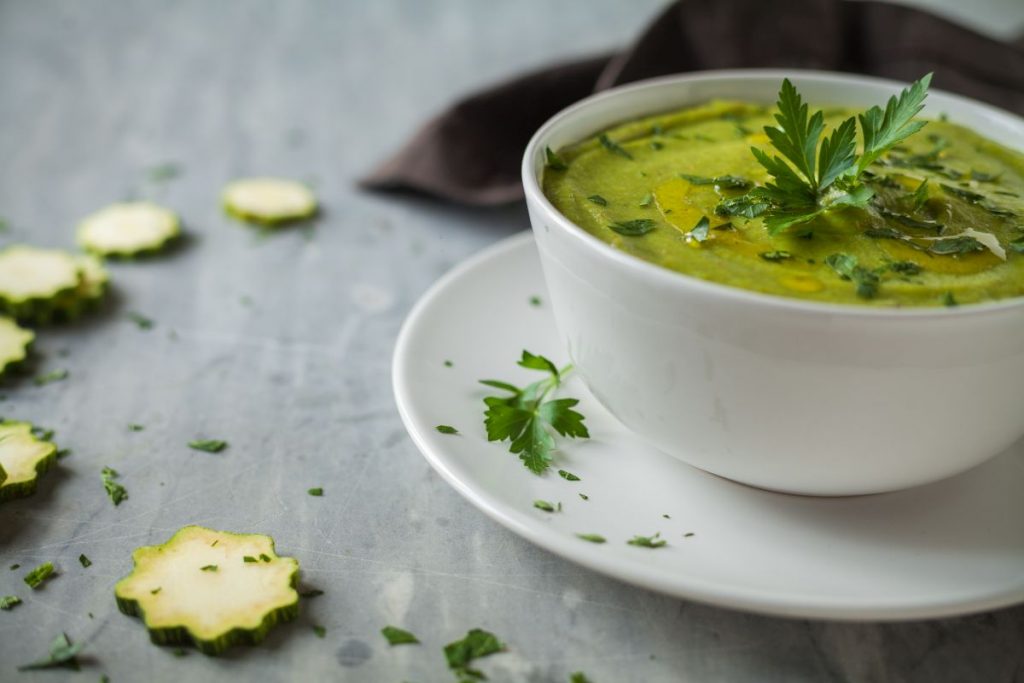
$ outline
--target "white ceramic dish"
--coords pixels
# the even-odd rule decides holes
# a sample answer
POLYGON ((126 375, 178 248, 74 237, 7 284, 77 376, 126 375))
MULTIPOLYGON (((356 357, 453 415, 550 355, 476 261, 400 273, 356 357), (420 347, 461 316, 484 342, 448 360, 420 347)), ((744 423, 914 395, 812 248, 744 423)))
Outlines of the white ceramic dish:
MULTIPOLYGON (((1024 433, 1024 299, 950 309, 887 310, 801 301, 751 292, 680 275, 620 252, 576 227, 546 200, 539 185, 545 147, 556 149, 621 121, 715 98, 773 102, 782 78, 789 76, 810 102, 864 106, 883 104, 902 84, 878 79, 817 72, 751 70, 712 72, 653 80, 599 94, 564 110, 539 129, 526 151, 522 170, 527 202, 557 323, 570 355, 596 398, 627 426, 660 449, 709 472, 763 488, 814 495, 860 494, 894 490, 942 479, 975 466, 1007 448, 1024 433)), ((1005 145, 1024 150, 1024 119, 940 90, 930 92, 925 116, 943 113, 1005 145)))
POLYGON ((1024 601, 1024 442, 968 473, 934 484, 877 496, 826 498, 791 496, 746 487, 692 468, 643 442, 607 413, 577 380, 571 380, 561 395, 578 397, 593 438, 568 443, 556 463, 581 477, 581 482, 567 482, 555 475, 539 477, 527 471, 503 444, 487 443, 483 427, 480 377, 524 381, 537 375, 514 366, 523 348, 550 355, 557 363, 567 359, 551 313, 533 240, 527 234, 502 243, 457 268, 432 288, 409 315, 397 342, 393 371, 395 396, 406 427, 431 465, 461 494, 494 519, 530 541, 592 569, 638 585, 683 598, 778 615, 837 619, 888 620, 946 616, 994 608, 1024 601), (626 538, 660 532, 670 545, 654 550, 626 546, 626 538), (562 513, 550 514, 531 508, 535 499, 564 503, 562 513), (575 538, 575 532, 602 533, 609 543, 596 546, 575 538), (437 433, 438 423, 458 427, 459 437, 437 433), (540 295, 543 306, 528 305, 531 295, 540 295))

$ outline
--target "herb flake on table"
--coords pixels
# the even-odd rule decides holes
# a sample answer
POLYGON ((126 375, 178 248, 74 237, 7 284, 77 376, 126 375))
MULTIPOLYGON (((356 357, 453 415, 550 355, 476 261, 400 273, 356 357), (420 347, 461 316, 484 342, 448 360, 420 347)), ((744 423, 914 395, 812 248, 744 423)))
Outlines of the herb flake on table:
POLYGON ((308 495, 316 497, 319 497, 323 496, 323 487, 314 487, 307 490, 308 495))
POLYGON ((489 441, 509 441, 509 451, 519 456, 525 466, 536 474, 541 474, 550 466, 556 446, 552 431, 563 437, 576 438, 589 438, 589 433, 584 423, 584 416, 573 408, 580 402, 575 398, 547 399, 548 395, 560 386, 572 366, 559 370, 549 359, 524 350, 518 366, 545 373, 546 377, 522 388, 500 380, 481 380, 481 384, 507 392, 507 396, 485 396, 485 425, 489 441))
POLYGON ((73 644, 66 634, 62 633, 51 642, 48 657, 31 663, 19 666, 18 671, 37 670, 64 667, 78 671, 79 667, 76 656, 82 649, 82 644, 73 644))
POLYGON ((79 559, 78 557, 80 563, 83 568, 88 568, 93 564, 89 558, 84 554, 80 554, 79 559))
POLYGON ((23 578, 24 583, 34 590, 38 589, 44 582, 54 575, 54 565, 49 561, 38 566, 25 575, 23 578))
POLYGON ((570 683, 591 683, 590 679, 582 672, 575 672, 570 675, 570 683))
POLYGON ((634 546, 648 548, 659 548, 667 545, 667 541, 661 538, 660 539, 660 532, 650 536, 646 536, 636 535, 626 543, 634 546))
POLYGON ((459 430, 454 427, 449 425, 442 425, 436 425, 436 430, 440 433, 448 435, 455 435, 459 434, 459 430))
POLYGON ((553 513, 561 510, 561 504, 553 504, 547 501, 538 499, 533 502, 533 507, 541 510, 546 512, 553 513))
POLYGON ((55 369, 44 374, 36 376, 33 381, 36 386, 42 386, 66 379, 70 374, 68 370, 64 369, 55 369))
POLYGON ((105 490, 107 494, 116 507, 128 497, 128 493, 125 487, 115 480, 120 476, 118 472, 112 468, 105 466, 101 471, 101 478, 105 490))
POLYGON ((396 627, 388 625, 381 629, 381 633, 391 646, 407 644, 420 644, 419 639, 412 633, 406 630, 396 627))
POLYGON ((307 589, 299 591, 298 595, 302 598, 307 599, 311 599, 323 595, 325 591, 318 589, 307 589))
POLYGON ((0 610, 9 611, 23 602, 18 596, 11 595, 0 597, 0 610))
POLYGON ((148 330, 153 328, 155 324, 153 320, 137 312, 129 311, 126 315, 127 318, 136 325, 139 330, 148 330))
POLYGON ((195 440, 188 442, 189 448, 200 451, 210 453, 219 453, 229 446, 229 443, 223 440, 210 439, 206 440, 195 440))
POLYGON ((560 469, 558 472, 559 476, 565 480, 574 482, 577 481, 581 481, 580 477, 564 469, 560 469))
POLYGON ((505 646, 493 633, 474 627, 463 639, 447 644, 444 648, 444 654, 450 670, 463 680, 481 680, 485 678, 483 674, 470 666, 474 660, 495 654, 504 650, 505 646))
POLYGON ((145 429, 144 425, 133 423, 127 425, 128 431, 135 432, 140 432, 145 429))
POLYGON ((602 544, 606 542, 606 538, 601 535, 597 534, 589 533, 576 533, 575 535, 580 539, 586 541, 597 544, 602 544))
POLYGON ((317 637, 323 639, 326 635, 326 627, 319 625, 313 625, 312 628, 313 631, 317 637))

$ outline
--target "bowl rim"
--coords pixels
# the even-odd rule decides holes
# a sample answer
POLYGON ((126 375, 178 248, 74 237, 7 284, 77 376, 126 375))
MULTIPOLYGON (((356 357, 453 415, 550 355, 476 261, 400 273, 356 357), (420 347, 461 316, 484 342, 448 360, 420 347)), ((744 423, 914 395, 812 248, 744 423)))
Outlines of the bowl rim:
MULTIPOLYGON (((831 80, 840 83, 881 86, 896 92, 908 85, 899 81, 871 76, 809 69, 766 69, 752 68, 696 71, 647 79, 609 89, 587 97, 559 111, 538 128, 525 148, 521 169, 522 181, 527 203, 543 209, 548 218, 579 245, 636 277, 648 279, 663 290, 703 295, 735 303, 775 308, 798 313, 881 319, 942 319, 993 314, 1024 308, 1024 295, 988 302, 950 306, 878 307, 866 305, 822 302, 760 292, 706 280, 662 267, 620 250, 592 235, 569 219, 548 200, 541 187, 538 169, 543 170, 543 165, 534 163, 539 157, 541 143, 556 129, 588 110, 609 100, 625 98, 639 91, 667 89, 682 83, 722 80, 773 80, 809 78, 831 80)), ((936 89, 929 92, 1009 123, 1024 130, 1024 118, 1003 109, 957 94, 936 89)))

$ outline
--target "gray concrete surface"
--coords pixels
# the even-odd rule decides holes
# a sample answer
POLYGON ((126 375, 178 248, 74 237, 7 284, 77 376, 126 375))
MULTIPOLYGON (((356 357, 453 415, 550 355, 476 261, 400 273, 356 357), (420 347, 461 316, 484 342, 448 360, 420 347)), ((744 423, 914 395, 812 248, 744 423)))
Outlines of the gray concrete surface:
POLYGON ((112 265, 115 299, 110 309, 77 325, 42 331, 40 371, 66 367, 69 379, 39 388, 26 381, 4 390, 0 413, 50 426, 73 454, 43 481, 37 496, 0 507, 0 595, 17 593, 26 603, 0 615, 0 679, 148 681, 447 681, 441 647, 477 625, 495 631, 510 647, 483 665, 494 681, 567 681, 570 671, 585 670, 594 682, 1024 681, 1024 607, 958 619, 888 625, 820 623, 753 616, 672 599, 604 578, 537 549, 479 514, 433 473, 405 434, 392 401, 389 364, 394 338, 409 307, 440 274, 477 249, 528 226, 522 207, 483 212, 357 193, 352 182, 455 94, 556 57, 581 54, 624 42, 645 22, 658 0, 583 0, 515 2, 380 0, 373 2, 154 2, 14 0, 0 3, 0 213, 10 224, 0 241, 71 247, 76 219, 108 202, 130 196, 150 196, 181 212, 191 239, 167 258, 112 265), (214 659, 152 646, 141 623, 116 611, 111 586, 130 569, 132 548, 159 542, 185 523, 272 534, 281 553, 300 558, 304 584, 327 592, 306 604, 298 622, 276 629, 264 645, 214 659), (326 210, 314 228, 263 236, 222 216, 216 196, 222 184, 235 176, 275 173, 312 182, 326 210), (15 673, 15 666, 43 654, 60 630, 86 645, 86 672, 15 673), (131 497, 116 509, 104 495, 99 473, 104 464, 118 469, 131 497), (388 623, 407 626, 424 640, 421 646, 389 649, 377 631, 388 623), (60 576, 30 593, 20 580, 25 567, 54 561, 60 576), (197 437, 227 439, 232 446, 218 456, 190 451, 185 442, 197 437), (181 176, 164 184, 148 181, 147 170, 166 161, 180 164, 181 176), (157 321, 147 332, 125 318, 131 310, 157 321), (322 499, 305 495, 312 485, 326 489, 322 499), (327 627, 325 639, 312 634, 314 623, 327 627), (94 562, 87 570, 77 563, 81 552, 94 562))

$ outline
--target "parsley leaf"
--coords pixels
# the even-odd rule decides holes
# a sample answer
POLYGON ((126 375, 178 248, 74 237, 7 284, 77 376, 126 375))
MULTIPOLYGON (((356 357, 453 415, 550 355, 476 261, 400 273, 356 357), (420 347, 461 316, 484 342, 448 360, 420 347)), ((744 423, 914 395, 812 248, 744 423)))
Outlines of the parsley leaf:
POLYGON ((608 204, 607 200, 602 196, 597 194, 593 194, 587 198, 590 202, 600 206, 607 206, 608 204))
POLYGON ((864 142, 864 152, 858 157, 856 150, 857 119, 850 117, 840 123, 823 139, 824 115, 822 111, 810 113, 800 94, 787 78, 783 82, 777 100, 776 126, 765 126, 764 130, 778 156, 752 146, 751 153, 773 179, 762 187, 754 188, 744 196, 722 201, 715 212, 725 215, 764 216, 764 223, 770 234, 774 235, 815 218, 828 211, 849 207, 864 208, 875 193, 871 188, 860 182, 860 178, 879 157, 924 126, 926 122, 912 120, 921 111, 931 78, 929 74, 890 99, 884 111, 876 105, 859 116, 864 142))
POLYGON ((679 173, 679 176, 694 185, 712 185, 718 188, 725 189, 747 190, 751 188, 753 184, 750 180, 738 176, 728 175, 709 177, 679 173))
POLYGON ((12 595, 0 597, 0 610, 8 611, 12 610, 16 606, 22 603, 22 600, 17 596, 12 595))
POLYGON ((84 568, 89 568, 92 564, 91 560, 84 554, 80 554, 79 559, 80 564, 84 568))
POLYGON ((381 630, 382 635, 387 639, 388 643, 392 646, 404 644, 419 644, 420 642, 416 636, 410 632, 403 629, 388 625, 381 630))
POLYGON ((455 435, 459 433, 457 428, 447 425, 437 425, 436 430, 440 433, 450 435, 455 435))
POLYGON ((218 566, 213 564, 209 564, 211 565, 206 565, 200 568, 201 571, 210 572, 215 572, 218 570, 218 566))
POLYGON ((449 668, 458 676, 463 679, 484 679, 483 673, 469 667, 474 660, 503 651, 506 646, 493 634, 481 629, 476 628, 469 631, 463 639, 447 644, 444 648, 444 652, 449 668))
POLYGON ((33 381, 36 386, 43 386, 48 384, 66 379, 70 374, 68 370, 64 369, 56 369, 46 373, 35 377, 33 381))
POLYGON ((546 512, 553 513, 560 509, 560 503, 558 508, 553 504, 544 500, 535 500, 532 506, 546 512))
POLYGON ((563 159, 549 147, 545 147, 545 167, 554 171, 565 171, 568 167, 563 159))
POLYGON ((49 578, 54 574, 54 565, 50 562, 46 562, 36 567, 23 577, 23 581, 33 590, 37 589, 49 578))
POLYGON ((710 227, 710 221, 706 216, 702 216, 694 227, 686 235, 687 241, 703 242, 707 240, 708 238, 710 227))
POLYGON ((986 247, 974 237, 967 235, 958 236, 933 241, 928 251, 934 254, 945 255, 961 255, 976 252, 981 252, 986 251, 986 247))
POLYGON ((18 667, 19 671, 35 670, 62 667, 78 670, 79 667, 76 656, 82 648, 82 644, 72 644, 67 635, 62 633, 51 642, 49 657, 18 667))
POLYGON ((589 438, 589 433, 584 423, 584 416, 575 410, 578 400, 571 398, 546 400, 549 393, 560 385, 567 368, 560 371, 549 359, 524 351, 518 364, 522 367, 548 373, 548 377, 521 388, 499 380, 481 380, 482 384, 508 392, 510 396, 485 396, 485 425, 489 441, 510 441, 509 451, 518 455, 526 467, 539 475, 548 468, 556 445, 551 430, 564 437, 577 438, 589 438))
POLYGON ((660 538, 660 533, 657 533, 648 537, 637 535, 630 540, 626 542, 630 545, 648 548, 659 548, 667 545, 667 541, 660 538))
POLYGON ((126 316, 129 320, 135 323, 140 330, 148 330, 153 328, 154 324, 153 320, 137 312, 131 311, 126 314, 126 316))
POLYGON ((308 495, 316 497, 320 497, 323 496, 323 487, 315 487, 307 490, 308 495))
POLYGON ((857 287, 857 293, 861 298, 872 299, 877 293, 879 282, 878 274, 859 265, 858 260, 854 255, 842 253, 828 255, 824 261, 843 279, 852 281, 857 287))
POLYGON ((611 153, 632 160, 633 156, 621 146, 610 139, 607 135, 602 133, 599 137, 599 141, 602 146, 611 153))
POLYGON ((326 628, 320 625, 312 625, 312 629, 317 637, 321 638, 325 638, 326 634, 326 628))
POLYGON ((102 481, 106 492, 116 507, 128 497, 128 493, 125 487, 114 480, 119 477, 119 473, 115 470, 109 467, 104 467, 101 473, 102 481))
POLYGON ((644 218, 625 221, 619 221, 608 225, 610 229, 619 234, 626 236, 640 236, 648 233, 655 229, 656 224, 654 220, 644 218))
POLYGON ((576 536, 581 539, 593 543, 598 544, 602 544, 606 542, 606 539, 602 536, 598 534, 586 533, 577 533, 576 536))
POLYGON ((580 481, 580 477, 566 470, 560 469, 558 472, 559 476, 568 481, 580 481))
POLYGON ((227 441, 219 440, 214 440, 194 440, 189 442, 188 445, 192 449, 210 453, 218 453, 224 450, 228 445, 227 441))

